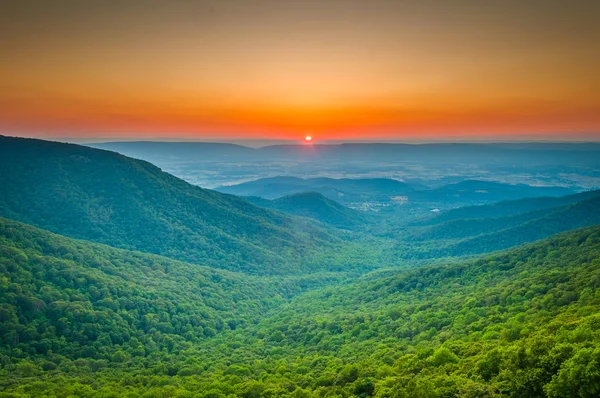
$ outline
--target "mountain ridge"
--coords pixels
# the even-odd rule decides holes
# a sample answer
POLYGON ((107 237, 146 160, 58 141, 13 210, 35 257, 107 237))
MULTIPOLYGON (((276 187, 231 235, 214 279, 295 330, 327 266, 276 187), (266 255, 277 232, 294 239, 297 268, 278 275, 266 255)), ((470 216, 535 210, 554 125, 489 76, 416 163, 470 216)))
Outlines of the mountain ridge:
POLYGON ((0 137, 0 166, 4 171, 0 176, 0 216, 4 216, 72 237, 86 239, 119 247, 144 251, 192 262, 210 262, 214 266, 253 273, 298 272, 304 266, 297 261, 304 258, 308 264, 316 253, 334 247, 339 239, 310 222, 256 206, 240 198, 196 187, 162 171, 148 162, 137 160, 112 152, 74 145, 35 140, 0 137))
POLYGON ((317 192, 299 192, 271 200, 258 197, 245 197, 245 199, 259 206, 277 210, 297 216, 308 217, 334 226, 338 228, 349 229, 359 228, 367 223, 367 215, 356 210, 348 208, 328 198, 317 192))

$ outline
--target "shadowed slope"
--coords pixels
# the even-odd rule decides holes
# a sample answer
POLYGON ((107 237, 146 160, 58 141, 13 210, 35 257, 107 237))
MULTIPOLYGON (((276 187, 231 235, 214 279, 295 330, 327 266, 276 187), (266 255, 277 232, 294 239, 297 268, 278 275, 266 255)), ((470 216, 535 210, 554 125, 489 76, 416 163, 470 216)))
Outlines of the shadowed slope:
POLYGON ((291 217, 255 206, 243 199, 196 187, 166 173, 149 163, 133 159, 111 152, 75 145, 27 139, 0 137, 0 216, 16 219, 61 234, 129 249, 134 249, 192 262, 199 262, 222 268, 257 273, 303 272, 303 260, 336 245, 337 239, 305 220, 291 217))

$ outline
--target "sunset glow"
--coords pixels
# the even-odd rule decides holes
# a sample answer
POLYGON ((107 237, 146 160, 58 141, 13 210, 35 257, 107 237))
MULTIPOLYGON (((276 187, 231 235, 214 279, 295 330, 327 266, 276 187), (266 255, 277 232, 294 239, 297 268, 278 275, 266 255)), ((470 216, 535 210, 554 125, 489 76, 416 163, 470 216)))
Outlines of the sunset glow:
POLYGON ((0 7, 0 134, 49 137, 232 139, 237 138, 295 139, 305 131, 315 132, 321 140, 344 139, 480 139, 484 138, 600 139, 600 51, 599 2, 579 1, 437 2, 369 1, 327 2, 293 1, 232 1, 152 2, 63 2, 35 1, 14 2, 0 7))

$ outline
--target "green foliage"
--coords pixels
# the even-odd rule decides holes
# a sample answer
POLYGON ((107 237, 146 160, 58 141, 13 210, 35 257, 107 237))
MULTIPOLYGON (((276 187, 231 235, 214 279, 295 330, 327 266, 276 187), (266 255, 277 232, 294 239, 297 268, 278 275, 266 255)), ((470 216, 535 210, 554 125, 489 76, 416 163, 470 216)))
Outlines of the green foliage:
POLYGON ((505 217, 568 205, 572 204, 600 196, 600 190, 594 190, 571 195, 555 197, 542 197, 528 198, 516 200, 508 200, 489 205, 469 206, 461 207, 449 210, 442 213, 438 216, 424 222, 426 224, 439 224, 447 221, 463 219, 471 219, 496 218, 505 217))
POLYGON ((600 223, 600 191, 594 191, 583 194, 573 195, 583 200, 571 204, 543 209, 510 216, 494 218, 473 218, 457 219, 423 227, 408 228, 407 233, 399 244, 398 249, 403 257, 425 258, 438 257, 456 257, 490 252, 504 249, 524 243, 542 239, 551 235, 573 229, 600 223))
POLYGON ((265 199, 258 197, 247 197, 246 199, 259 206, 277 210, 294 215, 299 216, 312 218, 342 229, 358 230, 363 229, 368 221, 374 221, 364 213, 346 207, 316 192, 304 192, 285 196, 274 200, 265 199))
MULTIPOLYGON (((311 278, 260 278, 183 263, 162 257, 117 249, 97 244, 73 240, 12 221, 0 219, 0 313, 2 324, 0 332, 0 354, 12 357, 49 356, 58 355, 73 359, 90 357, 96 365, 100 361, 123 364, 135 358, 149 356, 156 352, 182 349, 223 332, 245 327, 256 322, 266 311, 283 303, 285 299, 313 286, 330 282, 339 276, 323 274, 311 278)), ((57 364, 53 360, 41 362, 36 370, 27 362, 21 363, 17 370, 23 376, 56 369, 57 364)), ((196 372, 192 366, 187 371, 196 372)))
POLYGON ((3 339, 1 355, 0 389, 15 396, 243 397, 589 397, 598 396, 600 339, 600 227, 580 230, 510 251, 466 262, 375 275, 297 295, 289 303, 280 298, 270 301, 293 283, 282 280, 248 277, 194 266, 167 259, 67 239, 5 220, 2 231, 2 295, 3 339), (104 297, 94 294, 99 278, 110 294, 104 297), (196 307, 204 309, 197 324, 192 323, 196 307), (164 269, 152 270, 153 263, 161 264, 164 269), (95 341, 85 333, 97 331, 95 341), (194 286, 197 280, 205 281, 201 287, 194 286))
MULTIPOLYGON (((600 226, 578 230, 504 252, 452 264, 439 257, 436 264, 410 269, 398 266, 360 275, 394 262, 387 239, 328 228, 322 224, 257 207, 244 200, 191 186, 151 165, 108 152, 64 144, 0 137, 0 214, 67 235, 63 236, 0 217, 0 397, 101 397, 214 398, 294 397, 298 398, 353 397, 405 398, 412 397, 595 397, 600 396, 600 226)), ((449 220, 441 224, 401 227, 400 256, 423 258, 444 255, 465 255, 506 247, 600 220, 597 195, 579 201, 534 212, 510 213, 515 207, 499 209, 509 213, 497 218, 449 220)), ((313 217, 337 217, 341 227, 353 213, 312 194, 299 197, 313 217)), ((295 196, 281 203, 297 207, 295 196)))

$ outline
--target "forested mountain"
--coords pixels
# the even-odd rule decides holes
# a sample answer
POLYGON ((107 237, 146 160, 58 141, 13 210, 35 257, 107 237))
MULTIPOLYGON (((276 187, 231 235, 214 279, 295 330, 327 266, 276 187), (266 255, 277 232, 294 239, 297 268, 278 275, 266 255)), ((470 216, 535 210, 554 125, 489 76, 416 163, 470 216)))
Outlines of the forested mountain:
POLYGON ((408 201, 425 202, 429 202, 447 206, 459 204, 463 206, 472 203, 488 203, 525 198, 545 196, 558 196, 567 195, 573 193, 570 189, 559 187, 541 187, 522 184, 509 184, 490 181, 470 180, 466 180, 452 184, 448 184, 432 190, 415 191, 408 194, 408 201))
POLYGON ((325 258, 333 252, 343 252, 338 239, 305 219, 294 218, 256 206, 243 199, 196 187, 166 173, 149 163, 133 159, 111 152, 75 145, 29 139, 0 137, 0 216, 22 221, 63 235, 166 256, 185 261, 200 263, 219 268, 244 271, 255 274, 298 273, 313 269, 333 269, 338 266, 325 258))
POLYGON ((448 210, 437 216, 423 222, 421 224, 435 224, 447 221, 461 219, 486 218, 495 218, 514 215, 529 212, 576 203, 588 199, 600 196, 600 190, 593 190, 570 195, 555 197, 538 197, 515 200, 508 200, 488 205, 466 206, 448 210))
POLYGON ((304 295, 258 325, 256 337, 234 333, 237 338, 229 338, 228 368, 216 370, 209 380, 220 380, 224 392, 227 374, 239 374, 238 388, 245 392, 251 388, 264 393, 278 391, 283 396, 298 396, 287 392, 301 387, 306 397, 336 395, 343 396, 408 397, 501 397, 596 397, 600 380, 597 368, 600 351, 600 228, 595 227, 562 235, 546 241, 469 262, 446 266, 430 267, 382 278, 368 279, 304 295))
POLYGON ((585 226, 600 224, 600 195, 594 195, 586 194, 576 198, 592 197, 572 204, 560 206, 505 217, 470 219, 472 218, 452 220, 429 226, 410 229, 406 232, 400 251, 409 256, 414 256, 423 258, 470 255, 489 252, 504 249, 524 243, 542 239, 554 234, 585 226))
POLYGON ((244 279, 244 284, 232 274, 212 271, 164 259, 73 241, 4 220, 1 248, 12 252, 3 258, 2 309, 4 335, 0 388, 17 396, 40 396, 251 397, 447 397, 451 396, 474 397, 596 397, 600 380, 597 368, 600 352, 600 227, 583 229, 503 253, 452 265, 443 265, 365 278, 299 296, 252 325, 249 320, 274 302, 267 301, 253 308, 243 301, 264 293, 268 297, 280 287, 263 285, 258 279, 244 279), (194 321, 194 307, 185 306, 197 300, 205 313, 194 321), (215 274, 224 278, 227 289, 215 285, 215 274), (207 300, 217 295, 222 302, 207 300), (188 288, 176 289, 182 281, 188 288), (157 317, 147 315, 158 309, 157 317), (213 316, 226 322, 211 321, 213 316), (162 280, 157 286, 148 282, 162 280))
POLYGON ((329 178, 310 178, 306 179, 294 177, 281 176, 277 177, 264 178, 235 185, 217 187, 217 191, 243 196, 256 196, 268 199, 274 199, 297 193, 310 192, 316 192, 340 203, 348 203, 372 200, 389 200, 390 196, 401 195, 411 190, 411 186, 403 182, 391 179, 379 178, 354 179, 344 178, 339 179, 329 178))
POLYGON ((254 323, 270 309, 281 304, 284 300, 310 287, 324 284, 343 277, 335 274, 319 274, 313 277, 262 278, 181 262, 163 257, 120 249, 64 237, 17 222, 0 218, 0 268, 2 277, 0 287, 0 314, 3 324, 0 340, 3 355, 14 355, 17 351, 34 355, 45 355, 51 352, 74 359, 81 357, 110 358, 116 351, 111 348, 114 343, 123 344, 132 339, 142 346, 137 348, 143 352, 145 347, 165 347, 211 337, 225 330, 231 330, 254 323))
MULTIPOLYGON (((270 200, 258 197, 244 197, 249 201, 259 206, 278 210, 298 216, 309 217, 342 229, 350 229, 359 228, 363 226, 368 222, 369 218, 367 214, 346 207, 315 192, 303 192, 282 197, 274 200, 270 200)), ((374 219, 370 222, 376 222, 374 219)))

